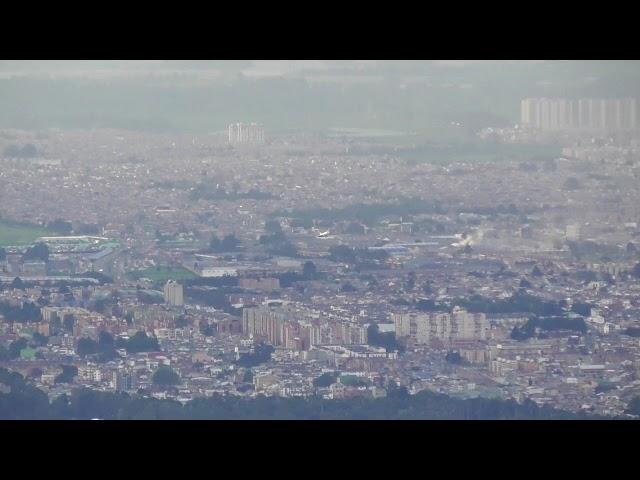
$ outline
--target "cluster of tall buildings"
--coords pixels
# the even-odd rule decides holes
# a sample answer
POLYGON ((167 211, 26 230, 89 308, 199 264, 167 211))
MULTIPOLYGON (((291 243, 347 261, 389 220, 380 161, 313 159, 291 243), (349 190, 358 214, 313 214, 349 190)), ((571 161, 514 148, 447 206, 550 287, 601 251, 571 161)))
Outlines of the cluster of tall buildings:
POLYGON ((633 98, 615 99, 570 99, 528 98, 521 101, 521 125, 527 127, 545 131, 555 131, 578 130, 600 132, 604 131, 608 132, 633 130, 638 128, 638 100, 633 98))
POLYGON ((286 348, 301 351, 317 345, 362 345, 367 343, 367 331, 366 327, 350 321, 334 319, 322 321, 318 318, 300 311, 279 307, 260 306, 243 309, 242 331, 246 335, 252 335, 263 339, 274 346, 282 346, 286 348))
POLYGON ((451 313, 441 312, 415 313, 394 314, 393 319, 395 326, 396 338, 409 340, 416 345, 429 345, 436 341, 448 346, 458 341, 485 340, 489 326, 486 315, 481 313, 470 313, 456 306, 451 313))
POLYGON ((88 336, 97 338, 98 333, 96 326, 102 324, 102 317, 98 313, 77 307, 56 307, 46 306, 41 308, 40 312, 43 320, 37 328, 38 332, 47 336, 54 334, 51 330, 50 326, 56 324, 61 327, 68 323, 72 324, 71 333, 76 336, 88 336))
POLYGON ((249 124, 239 123, 235 123, 228 126, 228 133, 229 143, 234 144, 259 143, 263 143, 265 139, 264 133, 264 129, 261 125, 254 123, 249 124))

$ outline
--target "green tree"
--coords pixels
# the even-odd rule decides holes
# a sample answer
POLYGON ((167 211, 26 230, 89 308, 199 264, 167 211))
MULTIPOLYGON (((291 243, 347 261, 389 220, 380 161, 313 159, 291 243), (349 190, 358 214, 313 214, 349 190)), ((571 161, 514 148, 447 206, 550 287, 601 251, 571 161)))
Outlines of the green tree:
POLYGON ((95 354, 98 350, 96 341, 86 337, 82 337, 78 342, 76 349, 77 354, 83 357, 89 355, 95 354))
POLYGON ((397 342, 395 335, 395 333, 391 332, 380 333, 378 325, 373 323, 367 328, 367 338, 368 344, 372 346, 383 347, 387 352, 400 351, 404 351, 404 347, 397 342))
POLYGON ((72 223, 59 218, 47 224, 47 228, 58 233, 62 235, 69 235, 72 231, 72 223))
POLYGON ((592 305, 588 303, 584 303, 578 301, 572 304, 571 311, 572 311, 580 315, 587 317, 589 317, 591 314, 592 305))
POLYGON ((230 252, 236 251, 240 245, 240 241, 232 234, 227 235, 221 240, 215 235, 213 235, 210 241, 209 246, 209 251, 217 253, 221 253, 230 252))
POLYGON ((341 383, 348 386, 365 386, 369 384, 369 383, 366 379, 359 377, 355 375, 342 375, 340 378, 340 383, 341 383))
POLYGON ((343 284, 340 289, 340 292, 354 292, 358 290, 349 282, 347 282, 343 284))
POLYGON ((99 333, 98 344, 100 350, 104 350, 109 348, 113 348, 115 345, 114 338, 109 332, 103 331, 99 333))
POLYGON ((106 362, 119 357, 116 350, 115 341, 112 335, 109 332, 103 331, 100 332, 97 344, 98 362, 106 362))
POLYGON ((152 380, 154 385, 163 386, 169 386, 181 384, 179 375, 172 369, 167 366, 160 366, 153 375, 152 380))
POLYGON ((56 376, 55 380, 54 380, 56 384, 63 383, 73 383, 75 377, 78 373, 78 368, 72 365, 62 365, 63 372, 56 376))
POLYGON ((221 243, 222 251, 226 252, 230 252, 234 251, 238 249, 240 245, 240 241, 232 234, 231 234, 224 237, 221 243))
POLYGON ((321 375, 313 380, 313 385, 317 388, 325 388, 330 386, 336 382, 336 377, 337 377, 335 373, 326 372, 321 375))
POLYGON ((634 327, 629 327, 622 331, 622 334, 637 338, 638 337, 640 337, 640 328, 634 327))
POLYGON ((38 332, 34 332, 32 339, 35 345, 38 346, 43 346, 47 345, 48 341, 48 337, 45 336, 38 332))
POLYGON ((75 325, 76 320, 74 315, 70 314, 72 315, 66 315, 64 318, 63 322, 63 326, 64 330, 70 333, 72 332, 75 325))
POLYGON ((527 289, 531 289, 532 288, 532 284, 527 280, 528 279, 522 278, 519 284, 519 288, 527 289))
POLYGON ((350 247, 346 245, 339 245, 330 247, 329 252, 329 259, 336 262, 347 263, 354 263, 357 261, 357 257, 355 251, 350 247))
POLYGON ((49 257, 49 250, 46 244, 42 243, 38 243, 33 246, 27 249, 23 256, 23 260, 35 260, 48 261, 49 257))
POLYGON ((156 336, 148 337, 144 331, 138 331, 135 335, 126 341, 123 346, 127 351, 129 353, 149 352, 154 351, 159 351, 160 349, 156 336))
POLYGON ((202 322, 199 326, 199 330, 201 334, 208 337, 211 336, 215 336, 216 331, 214 327, 208 323, 207 323, 202 322))
POLYGON ((640 416, 640 396, 636 396, 632 398, 632 399, 629 403, 626 410, 626 413, 633 415, 635 415, 640 416))
POLYGON ((72 413, 69 398, 66 394, 62 394, 55 398, 51 404, 51 417, 55 419, 65 419, 72 418, 72 413))
MULTIPOLYGON (((134 396, 122 393, 99 392, 87 389, 75 389, 70 398, 62 395, 50 403, 45 393, 27 383, 21 375, 4 369, 0 369, 0 383, 11 387, 11 392, 0 395, 0 419, 88 419, 92 418, 111 419, 324 419, 430 419, 434 420, 457 419, 595 419, 599 417, 556 410, 547 406, 540 407, 530 400, 520 404, 512 400, 493 400, 480 398, 464 400, 429 391, 409 395, 406 388, 389 381, 386 397, 364 401, 360 399, 330 400, 314 397, 303 399, 258 396, 254 398, 239 398, 216 395, 210 398, 198 398, 184 405, 172 400, 159 400, 145 396, 145 392, 141 390, 134 396)), ((640 414, 640 400, 636 398, 628 405, 627 413, 640 414)), ((345 384, 353 380, 358 383, 359 378, 344 376, 345 384)))
POLYGON ((254 352, 247 354, 242 354, 239 359, 236 363, 240 366, 248 368, 260 365, 260 364, 268 362, 271 360, 271 356, 274 351, 273 346, 265 343, 258 343, 254 348, 254 352))
POLYGON ((303 277, 307 280, 312 280, 316 278, 317 274, 317 268, 315 264, 311 261, 308 261, 304 263, 303 268, 303 277))
POLYGON ((27 342, 26 338, 22 337, 10 343, 9 350, 9 355, 12 360, 19 357, 22 350, 27 347, 28 342, 27 342))
POLYGON ((280 224, 277 220, 267 220, 265 224, 265 232, 269 233, 270 234, 274 234, 283 233, 282 228, 280 224))
POLYGON ((445 360, 449 363, 458 365, 464 363, 464 360, 458 352, 452 351, 453 352, 448 352, 445 357, 445 360))
POLYGON ((219 238, 214 234, 211 238, 209 244, 209 250, 212 252, 220 252, 221 250, 221 242, 219 238))

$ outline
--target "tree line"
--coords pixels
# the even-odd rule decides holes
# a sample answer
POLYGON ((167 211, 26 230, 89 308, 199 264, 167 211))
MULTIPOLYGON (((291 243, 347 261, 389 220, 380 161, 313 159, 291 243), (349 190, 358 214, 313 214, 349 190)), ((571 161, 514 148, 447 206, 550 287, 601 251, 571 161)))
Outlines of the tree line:
MULTIPOLYGON (((0 383, 8 386, 11 390, 7 393, 0 393, 0 419, 91 419, 96 418, 113 420, 172 419, 261 419, 320 420, 324 419, 343 420, 387 419, 404 420, 432 419, 441 420, 514 420, 589 419, 598 418, 582 413, 574 413, 558 410, 529 401, 520 404, 512 400, 505 400, 480 398, 464 400, 428 391, 411 395, 403 388, 389 386, 387 396, 382 398, 356 398, 340 400, 329 400, 316 396, 305 398, 260 397, 250 398, 217 395, 209 398, 197 398, 185 404, 171 400, 163 400, 137 395, 103 392, 79 388, 69 395, 62 395, 50 402, 45 393, 27 383, 21 375, 0 368, 0 383)), ((173 383, 177 379, 167 371, 159 381, 173 383)))

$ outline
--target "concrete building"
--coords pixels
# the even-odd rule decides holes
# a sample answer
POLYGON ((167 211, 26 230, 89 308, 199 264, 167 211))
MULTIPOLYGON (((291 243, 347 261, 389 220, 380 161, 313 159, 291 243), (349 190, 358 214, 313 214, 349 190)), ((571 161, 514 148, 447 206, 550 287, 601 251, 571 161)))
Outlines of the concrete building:
POLYGON ((135 385, 134 374, 123 369, 119 369, 113 373, 113 384, 115 392, 124 392, 129 391, 133 389, 135 385))
POLYGON ((261 125, 254 123, 248 124, 236 123, 228 125, 228 135, 229 143, 234 144, 263 143, 265 138, 264 135, 264 130, 261 125))
POLYGON ((259 307, 255 308, 243 308, 242 332, 246 335, 252 335, 265 338, 269 343, 275 346, 283 345, 284 341, 284 327, 286 319, 286 315, 281 311, 267 307, 259 307))
POLYGON ((608 132, 634 130, 638 128, 638 100, 633 98, 617 99, 582 99, 578 100, 570 99, 527 98, 521 101, 521 118, 520 122, 522 126, 544 131, 560 131, 577 130, 599 132, 604 131, 608 132))
POLYGON ((569 240, 576 240, 580 239, 580 233, 581 235, 580 226, 575 224, 567 225, 567 226, 565 230, 565 237, 569 240))
POLYGON ((180 306, 184 305, 183 290, 182 285, 173 280, 168 280, 164 287, 164 299, 167 304, 171 306, 180 306))
POLYGON ((283 307, 274 307, 260 306, 260 307, 243 308, 242 331, 245 335, 252 335, 263 338, 273 346, 281 346, 294 350, 306 350, 316 345, 361 345, 367 343, 367 331, 366 327, 345 319, 336 319, 320 323, 313 317, 313 313, 303 310, 290 309, 283 307))
POLYGON ((396 326, 396 337, 400 339, 405 338, 416 344, 427 345, 437 340, 449 345, 457 341, 472 340, 485 340, 489 325, 485 315, 480 313, 470 313, 459 307, 455 307, 451 313, 434 312, 424 313, 394 314, 393 318, 396 326))

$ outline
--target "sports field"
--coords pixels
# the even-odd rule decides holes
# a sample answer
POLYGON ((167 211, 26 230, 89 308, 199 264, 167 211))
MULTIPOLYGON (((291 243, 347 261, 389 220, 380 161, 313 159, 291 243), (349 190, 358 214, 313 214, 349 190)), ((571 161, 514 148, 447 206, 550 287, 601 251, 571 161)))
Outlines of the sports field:
POLYGON ((28 245, 33 243, 38 237, 50 235, 53 234, 45 228, 37 225, 20 224, 18 223, 0 219, 0 246, 9 246, 28 245))

